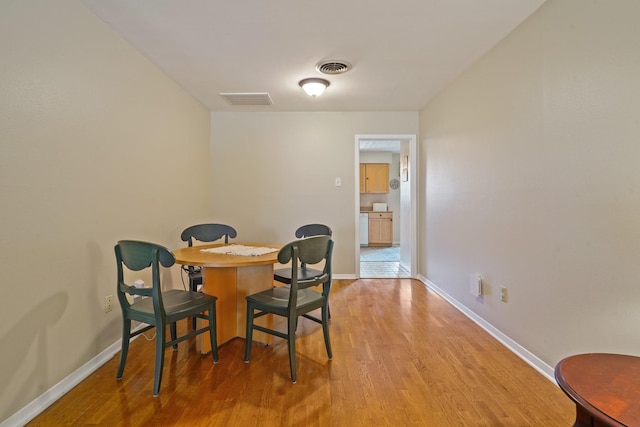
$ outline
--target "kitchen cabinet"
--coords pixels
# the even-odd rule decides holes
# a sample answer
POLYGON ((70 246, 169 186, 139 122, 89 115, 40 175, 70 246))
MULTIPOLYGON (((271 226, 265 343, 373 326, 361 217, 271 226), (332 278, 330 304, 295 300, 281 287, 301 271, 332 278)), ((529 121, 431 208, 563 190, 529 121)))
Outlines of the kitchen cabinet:
POLYGON ((372 193, 377 194, 390 192, 388 184, 389 180, 389 163, 360 163, 360 193, 372 193))
POLYGON ((369 225, 368 229, 369 239, 368 246, 392 246, 393 238, 393 212, 369 212, 369 225))

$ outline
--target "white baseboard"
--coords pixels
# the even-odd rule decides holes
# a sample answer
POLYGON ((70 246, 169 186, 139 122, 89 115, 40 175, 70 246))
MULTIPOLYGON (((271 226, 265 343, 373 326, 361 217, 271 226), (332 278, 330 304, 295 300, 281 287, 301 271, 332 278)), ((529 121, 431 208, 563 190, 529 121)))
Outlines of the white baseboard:
POLYGON ((348 280, 352 279, 355 280, 356 278, 355 274, 333 274, 332 277, 332 279, 343 280, 348 280))
MULTIPOLYGON (((85 379, 99 368, 110 360, 114 355, 120 351, 122 340, 119 339, 68 376, 39 396, 26 406, 5 420, 0 423, 0 427, 21 427, 25 425, 85 379)), ((139 324, 133 331, 138 330, 148 324, 139 324)), ((134 337, 132 341, 138 338, 134 337)))
POLYGON ((492 336, 516 355, 554 384, 557 385, 554 375, 554 368, 547 364, 532 353, 479 316, 424 277, 419 274, 418 280, 422 281, 428 288, 439 295, 492 336))

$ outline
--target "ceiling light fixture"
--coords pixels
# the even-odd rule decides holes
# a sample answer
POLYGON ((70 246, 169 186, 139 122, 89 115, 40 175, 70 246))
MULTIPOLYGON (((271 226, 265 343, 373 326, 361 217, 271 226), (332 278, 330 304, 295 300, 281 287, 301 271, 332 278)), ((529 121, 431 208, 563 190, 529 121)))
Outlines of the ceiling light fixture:
POLYGON ((311 96, 315 97, 321 95, 324 91, 330 84, 330 82, 324 79, 320 78, 308 78, 300 81, 299 84, 306 93, 311 96))

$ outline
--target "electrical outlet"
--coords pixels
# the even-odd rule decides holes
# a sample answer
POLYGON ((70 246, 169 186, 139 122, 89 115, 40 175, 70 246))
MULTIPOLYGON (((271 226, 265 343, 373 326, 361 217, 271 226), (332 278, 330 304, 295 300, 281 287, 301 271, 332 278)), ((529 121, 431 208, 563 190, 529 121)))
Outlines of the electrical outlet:
POLYGON ((482 295, 483 293, 482 278, 480 274, 474 274, 470 276, 470 287, 469 289, 472 296, 478 297, 482 295))
POLYGON ((500 300, 505 303, 508 302, 508 291, 506 287, 502 286, 501 288, 500 286, 500 300))
POLYGON ((111 311, 113 307, 113 296, 111 295, 109 295, 105 297, 104 309, 106 313, 111 311))

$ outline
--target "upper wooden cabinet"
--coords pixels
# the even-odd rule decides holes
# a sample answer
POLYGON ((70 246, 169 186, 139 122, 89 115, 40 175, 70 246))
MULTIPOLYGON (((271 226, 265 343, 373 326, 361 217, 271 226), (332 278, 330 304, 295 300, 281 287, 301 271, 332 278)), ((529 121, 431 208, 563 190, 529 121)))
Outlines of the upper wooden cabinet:
POLYGON ((389 180, 389 163, 360 163, 360 193, 389 193, 389 188, 388 184, 389 180))

